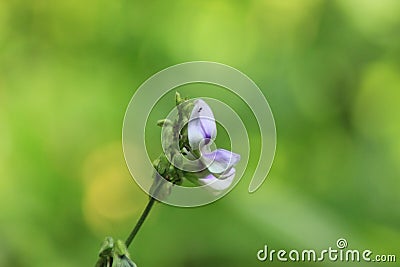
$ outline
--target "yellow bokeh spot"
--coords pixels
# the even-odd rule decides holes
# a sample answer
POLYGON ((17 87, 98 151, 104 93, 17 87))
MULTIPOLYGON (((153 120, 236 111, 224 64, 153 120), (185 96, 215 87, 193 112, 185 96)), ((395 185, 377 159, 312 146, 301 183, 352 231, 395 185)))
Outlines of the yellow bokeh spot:
POLYGON ((104 232, 110 232, 113 225, 125 221, 135 219, 146 203, 148 197, 136 184, 133 180, 127 168, 123 156, 122 147, 119 141, 106 145, 95 150, 88 156, 85 162, 83 172, 85 194, 84 192, 83 206, 84 216, 87 223, 95 232, 104 235, 104 232))

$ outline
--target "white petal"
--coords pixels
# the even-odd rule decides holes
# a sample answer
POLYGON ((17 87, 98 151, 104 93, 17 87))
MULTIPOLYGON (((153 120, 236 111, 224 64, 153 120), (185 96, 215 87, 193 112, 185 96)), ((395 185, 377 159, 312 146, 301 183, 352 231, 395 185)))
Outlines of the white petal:
POLYGON ((235 168, 232 168, 227 171, 221 174, 217 177, 218 179, 223 180, 228 178, 232 176, 233 174, 234 176, 236 172, 235 168))
POLYGON ((227 189, 232 183, 235 176, 235 171, 234 168, 232 173, 231 171, 231 175, 225 179, 222 180, 218 179, 211 174, 207 176, 204 178, 199 179, 199 182, 204 185, 206 185, 211 188, 215 190, 221 191, 227 189))

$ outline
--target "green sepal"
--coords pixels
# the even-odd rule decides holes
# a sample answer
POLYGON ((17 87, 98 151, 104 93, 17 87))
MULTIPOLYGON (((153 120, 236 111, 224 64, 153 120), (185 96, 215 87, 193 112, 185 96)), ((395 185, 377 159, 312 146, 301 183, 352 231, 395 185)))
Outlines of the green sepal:
POLYGON ((136 265, 130 260, 128 251, 124 242, 118 239, 114 246, 114 258, 113 267, 136 267, 136 265))
POLYGON ((136 267, 136 265, 132 260, 131 262, 130 258, 124 255, 120 257, 116 257, 113 263, 112 267, 136 267))
POLYGON ((106 237, 103 242, 100 249, 99 254, 100 258, 102 256, 106 256, 111 255, 112 250, 114 246, 114 241, 112 237, 106 237))

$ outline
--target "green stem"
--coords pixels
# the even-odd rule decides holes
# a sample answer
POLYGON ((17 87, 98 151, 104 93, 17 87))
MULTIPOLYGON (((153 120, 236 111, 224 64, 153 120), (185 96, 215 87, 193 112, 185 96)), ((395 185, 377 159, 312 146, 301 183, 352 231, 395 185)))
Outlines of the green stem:
POLYGON ((149 214, 156 200, 152 197, 151 196, 147 205, 139 219, 137 223, 128 237, 125 243, 127 248, 129 247, 133 240, 136 235, 140 229, 143 224, 145 220, 149 214))
POLYGON ((155 202, 157 201, 155 197, 157 197, 165 182, 166 183, 167 182, 164 178, 160 177, 160 179, 156 179, 155 178, 154 183, 158 183, 155 187, 154 193, 152 197, 151 195, 148 203, 140 217, 138 221, 133 229, 125 242, 126 247, 128 248, 137 234, 146 219, 150 212, 155 202))

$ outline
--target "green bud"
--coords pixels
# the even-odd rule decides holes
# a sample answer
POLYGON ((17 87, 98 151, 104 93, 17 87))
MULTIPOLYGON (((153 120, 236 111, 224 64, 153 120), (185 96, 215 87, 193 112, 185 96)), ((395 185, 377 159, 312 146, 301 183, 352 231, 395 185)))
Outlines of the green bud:
POLYGON ((183 100, 179 92, 176 92, 175 97, 176 104, 177 106, 181 104, 183 101, 184 103, 184 98, 183 100))
POLYGON ((160 127, 172 125, 172 121, 168 119, 162 119, 157 121, 157 126, 161 126, 160 127))
POLYGON ((129 254, 124 242, 120 240, 114 243, 114 239, 110 237, 106 237, 102 245, 99 253, 99 257, 100 257, 95 266, 98 267, 136 267, 135 263, 129 258, 129 254))
POLYGON ((131 260, 129 257, 129 254, 127 250, 126 246, 124 242, 118 239, 114 246, 114 258, 113 267, 136 267, 136 266, 131 260))
POLYGON ((152 164, 155 169, 157 169, 158 166, 160 162, 160 159, 158 158, 155 160, 154 160, 152 164))
POLYGON ((125 255, 129 255, 126 247, 124 242, 120 240, 117 240, 117 241, 114 246, 114 252, 119 256, 125 255))
POLYGON ((100 249, 99 254, 100 257, 103 256, 111 255, 111 252, 114 246, 114 242, 112 237, 106 237, 102 244, 100 249))
POLYGON ((96 267, 109 267, 111 264, 113 256, 113 252, 114 242, 112 237, 106 237, 101 246, 99 253, 99 258, 95 266, 96 267))
POLYGON ((171 166, 170 164, 168 172, 169 174, 173 174, 175 172, 175 168, 172 164, 171 166))

